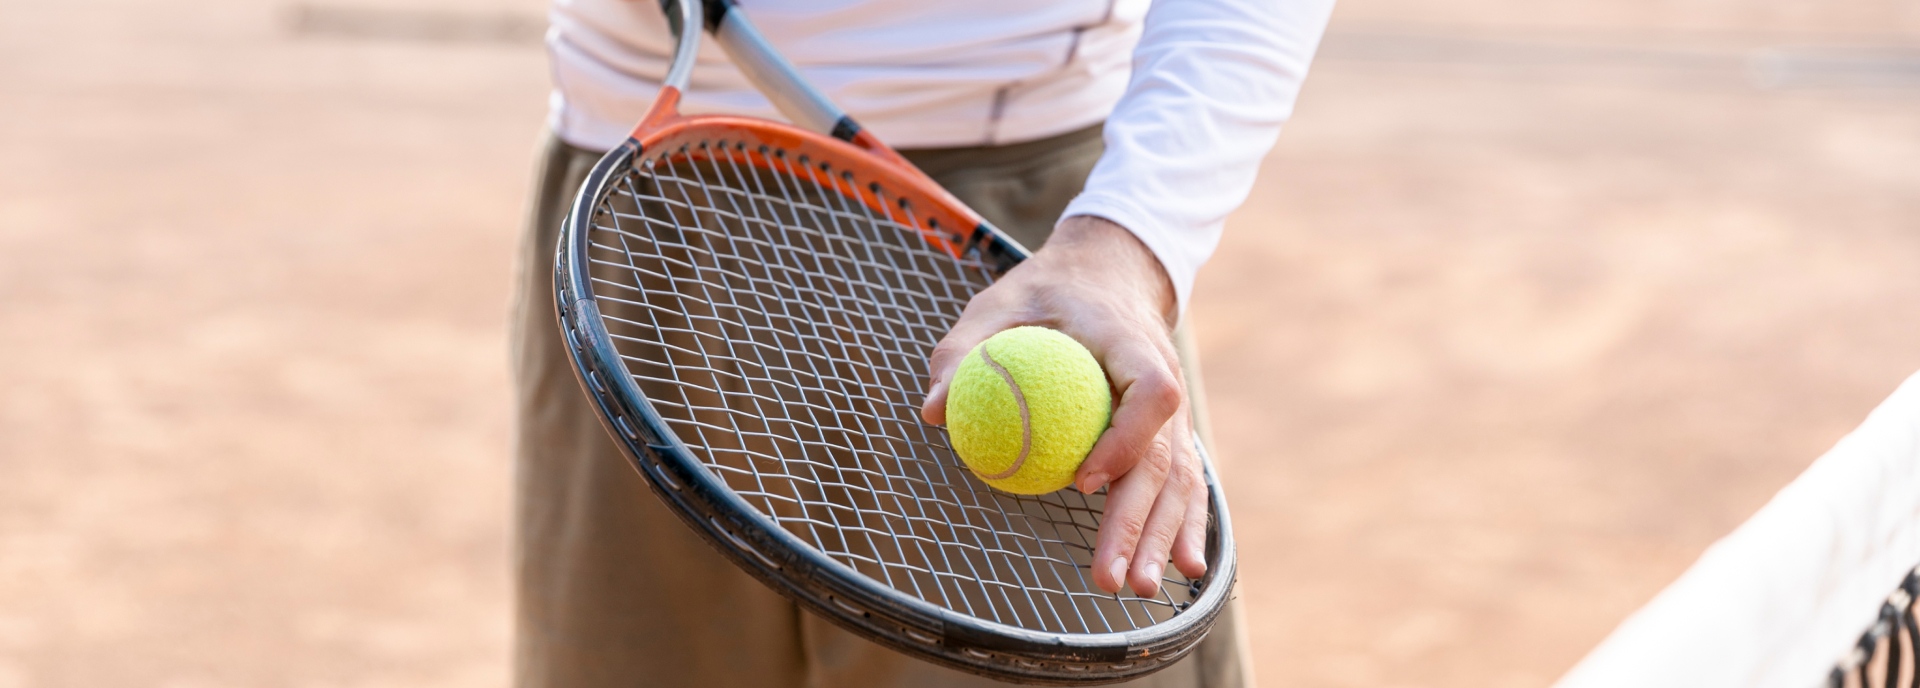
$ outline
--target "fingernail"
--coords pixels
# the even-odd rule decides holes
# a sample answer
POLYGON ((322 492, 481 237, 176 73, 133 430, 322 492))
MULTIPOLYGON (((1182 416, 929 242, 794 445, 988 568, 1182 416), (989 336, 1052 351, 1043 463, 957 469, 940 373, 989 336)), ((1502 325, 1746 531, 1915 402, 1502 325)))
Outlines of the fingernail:
POLYGON ((1129 563, 1127 557, 1122 556, 1115 558, 1109 567, 1109 571, 1113 580, 1117 582, 1123 590, 1126 586, 1126 575, 1129 563))
POLYGON ((1162 565, 1158 564, 1148 563, 1144 570, 1148 579, 1152 581, 1157 586, 1161 580, 1162 573, 1163 569, 1162 565))
POLYGON ((1105 474, 1096 472, 1089 474, 1083 478, 1078 489, 1084 494, 1092 494, 1107 484, 1108 478, 1105 474))

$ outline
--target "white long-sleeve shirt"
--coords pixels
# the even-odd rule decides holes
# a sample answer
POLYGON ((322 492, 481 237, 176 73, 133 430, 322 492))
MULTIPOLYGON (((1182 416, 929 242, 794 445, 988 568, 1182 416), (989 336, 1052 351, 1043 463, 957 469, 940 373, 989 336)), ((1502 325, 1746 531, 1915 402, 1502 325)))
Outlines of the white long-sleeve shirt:
MULTIPOLYGON (((899 149, 1011 144, 1072 131, 1103 121, 1106 151, 1064 216, 1097 215, 1126 227, 1154 252, 1168 271, 1183 311, 1197 271, 1218 244, 1226 216, 1246 200, 1259 165, 1289 115, 1332 8, 1331 0, 814 0, 741 0, 739 8, 806 77, 880 139, 899 149)), ((651 103, 669 62, 672 41, 657 3, 644 0, 554 0, 548 41, 555 76, 549 123, 562 141, 602 151, 620 144, 651 103)), ((710 42, 704 45, 681 109, 688 113, 721 112, 780 117, 710 42)))

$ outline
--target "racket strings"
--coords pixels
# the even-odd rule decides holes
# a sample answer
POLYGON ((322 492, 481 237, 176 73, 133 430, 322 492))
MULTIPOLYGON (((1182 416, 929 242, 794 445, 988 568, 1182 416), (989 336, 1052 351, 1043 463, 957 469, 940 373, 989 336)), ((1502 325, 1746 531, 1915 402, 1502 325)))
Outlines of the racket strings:
MULTIPOLYGON (((775 164, 786 162, 786 169, 780 171, 785 174, 773 176, 776 181, 805 179, 807 188, 803 195, 830 199, 837 202, 828 211, 836 226, 855 231, 865 228, 883 228, 896 236, 908 227, 918 226, 911 216, 911 204, 900 203, 900 209, 909 214, 906 227, 889 219, 881 219, 863 199, 850 202, 845 192, 849 189, 835 188, 830 191, 822 187, 820 177, 800 167, 797 161, 776 159, 775 164), (852 221, 843 223, 837 220, 850 217, 852 221), (856 215, 852 212, 856 208, 860 212, 856 215)), ((901 291, 895 283, 896 288, 872 290, 877 305, 891 310, 893 314, 912 317, 924 332, 938 332, 944 330, 945 323, 929 323, 920 304, 902 303, 901 291)), ((883 241, 888 237, 876 236, 869 234, 854 247, 864 252, 864 258, 868 261, 885 258, 889 268, 896 272, 917 273, 912 263, 903 264, 894 251, 889 250, 892 242, 883 241)), ((918 377, 910 372, 904 373, 896 367, 889 366, 885 369, 892 374, 889 382, 897 389, 913 389, 917 387, 918 377)), ((909 534, 914 540, 919 554, 924 557, 929 548, 937 555, 939 564, 951 566, 952 562, 937 546, 928 548, 929 541, 909 534)), ((917 500, 896 500, 896 505, 903 507, 900 511, 905 513, 918 512, 923 520, 929 515, 917 500)), ((1030 581, 1040 579, 1039 569, 1033 565, 1034 558, 1031 549, 1023 545, 1020 552, 1026 555, 1027 573, 1031 575, 1030 581)), ((945 287, 948 305, 956 302, 964 304, 964 299, 953 293, 950 280, 936 280, 935 284, 945 287)), ((743 173, 737 160, 729 159, 728 170, 733 172, 737 180, 744 181, 757 178, 743 173)), ((987 544, 979 536, 982 532, 999 540, 998 531, 985 531, 976 528, 969 531, 977 547, 987 544)), ((880 208, 887 208, 881 187, 876 184, 868 188, 880 208)), ((925 426, 915 426, 922 444, 930 443, 934 438, 925 426)), ((1057 594, 1064 591, 1066 581, 1059 576, 1057 570, 1050 570, 1059 586, 1051 591, 1057 594)), ((694 172, 701 177, 700 182, 711 189, 710 180, 701 174, 701 168, 695 165, 694 172)), ((974 578, 979 579, 978 571, 968 562, 964 562, 974 578)), ((792 198, 791 189, 781 189, 780 196, 792 198)), ((884 493, 868 480, 867 487, 878 493, 884 493)), ((851 176, 843 174, 841 180, 852 186, 851 176)), ((1035 601, 1029 592, 1027 601, 1031 607, 1035 601)), ((959 506, 955 503, 942 501, 942 506, 959 506)), ((1084 628, 1087 624, 1085 618, 1077 619, 1084 628)), ((1056 613, 1054 620, 1058 625, 1063 622, 1056 613)), ((760 187, 759 192, 763 195, 768 195, 766 189, 760 187)), ((937 522, 950 523, 950 519, 942 518, 937 522)), ((920 257, 927 255, 923 244, 920 257)), ((896 458, 896 467, 904 468, 900 463, 896 458)), ((1076 528, 1075 535, 1085 535, 1076 528)), ((1002 543, 1001 546, 998 551, 1007 551, 1002 543)), ((828 183, 836 181, 828 176, 828 183)), ((941 509, 941 515, 945 516, 946 510, 941 509)), ((823 219, 815 216, 816 221, 823 219)), ((922 486, 929 484, 923 481, 922 486)), ((829 172, 823 168, 821 172, 829 172)))
POLYGON ((897 590, 967 615, 1020 627, 1070 633, 1116 632, 1144 628, 1174 616, 1198 595, 1191 582, 1172 573, 1154 598, 1117 597, 1094 588, 1088 568, 1105 498, 1068 492, 1025 498, 992 491, 970 476, 953 455, 944 433, 919 421, 926 357, 974 294, 991 283, 991 272, 976 259, 951 254, 937 241, 942 231, 916 215, 914 204, 874 182, 774 149, 715 142, 638 163, 599 204, 589 238, 589 258, 603 319, 629 372, 676 435, 720 478, 758 510, 829 557, 897 590))
MULTIPOLYGON (((799 209, 814 216, 806 219, 816 223, 824 221, 830 221, 837 226, 845 224, 837 215, 845 211, 845 207, 824 209, 817 205, 802 203, 797 205, 799 209)), ((877 534, 886 535, 866 526, 863 511, 854 508, 851 512, 856 520, 862 522, 857 525, 841 528, 845 530, 853 530, 868 536, 868 548, 875 548, 871 536, 877 534)), ((871 557, 865 557, 853 552, 845 552, 849 557, 863 563, 873 563, 883 565, 882 574, 888 576, 890 584, 894 582, 889 574, 892 573, 884 568, 884 561, 871 557)), ((863 479, 863 486, 875 494, 889 494, 886 490, 876 488, 872 481, 868 471, 860 470, 860 474, 863 479)), ((747 212, 741 212, 737 199, 730 198, 726 199, 734 205, 735 211, 732 215, 732 219, 739 219, 750 216, 747 212)), ((807 521, 811 525, 826 528, 832 528, 837 524, 821 522, 803 517, 797 520, 807 521)), ((786 197, 793 197, 793 189, 783 189, 776 190, 778 195, 786 197)), ((855 397, 864 402, 869 412, 874 410, 871 398, 855 397)), ((703 188, 712 190, 713 186, 708 179, 703 178, 699 180, 703 188)), ((788 179, 776 176, 772 180, 777 183, 788 181, 788 179)), ((767 195, 769 190, 759 187, 756 192, 762 195, 767 195)), ((810 469, 816 469, 820 467, 816 462, 807 462, 810 469)), ((808 471, 814 474, 816 480, 820 480, 818 469, 808 471)), ((769 218, 759 217, 755 213, 752 218, 764 222, 769 218)), ((924 590, 919 589, 919 585, 914 585, 916 594, 924 594, 924 590)), ((744 182, 750 180, 757 181, 757 177, 749 177, 738 180, 744 182)), ((757 204, 748 204, 748 210, 759 208, 757 204)), ((925 556, 925 548, 916 547, 921 555, 925 556)), ((915 509, 921 512, 920 517, 925 518, 926 514, 924 509, 915 509)), ((702 173, 701 168, 695 167, 694 171, 697 175, 702 173)), ((944 560, 936 563, 949 565, 953 562, 947 561, 944 560)), ((814 196, 821 196, 816 188, 814 196)), ((901 500, 896 500, 895 505, 901 505, 901 500)), ((809 290, 815 293, 823 293, 819 290, 809 290)), ((913 579, 908 579, 908 583, 914 583, 913 579)), ((817 251, 820 247, 810 247, 817 251)), ((737 165, 734 171, 738 176, 737 165)), ((897 373, 900 371, 894 370, 889 372, 897 373)), ((790 175, 792 170, 786 170, 790 175)), ((835 267, 841 267, 836 262, 835 267)), ((890 493, 896 496, 899 493, 890 493)), ((905 504, 911 505, 912 501, 905 504)), ((684 192, 684 186, 680 189, 684 192)), ((847 276, 843 274, 843 278, 847 276)), ((869 451, 873 448, 869 447, 869 451)))
POLYGON ((1827 684, 1830 688, 1920 688, 1920 619, 1916 619, 1916 601, 1920 599, 1920 567, 1915 567, 1882 605, 1878 617, 1843 660, 1830 673, 1827 684))
MULTIPOLYGON (((874 559, 866 559, 866 561, 874 561, 874 559)), ((870 528, 867 529, 870 530, 870 528)))

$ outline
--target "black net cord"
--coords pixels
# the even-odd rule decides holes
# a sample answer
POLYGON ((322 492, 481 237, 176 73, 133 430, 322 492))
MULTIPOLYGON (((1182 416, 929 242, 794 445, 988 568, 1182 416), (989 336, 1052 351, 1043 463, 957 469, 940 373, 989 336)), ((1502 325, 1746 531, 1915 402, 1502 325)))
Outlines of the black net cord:
POLYGON ((1920 600, 1920 566, 1910 571, 1899 587, 1882 603, 1877 619, 1857 641, 1847 657, 1830 671, 1826 684, 1831 688, 1902 688, 1920 688, 1920 643, 1920 621, 1915 620, 1916 600, 1920 600))

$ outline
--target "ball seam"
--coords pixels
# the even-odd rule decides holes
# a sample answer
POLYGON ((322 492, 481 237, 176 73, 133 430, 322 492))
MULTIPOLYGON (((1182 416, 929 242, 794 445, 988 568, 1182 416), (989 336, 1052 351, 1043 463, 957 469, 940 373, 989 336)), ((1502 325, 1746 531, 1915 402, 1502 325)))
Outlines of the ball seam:
POLYGON ((998 480, 1011 477, 1019 471, 1030 454, 1032 443, 1032 427, 1029 406, 1019 385, 1014 379, 1010 372, 991 357, 984 343, 979 350, 981 359, 1005 381, 1014 396, 1021 417, 1022 435, 1022 442, 1020 451, 1014 462, 1003 472, 989 475, 975 470, 976 474, 987 480, 998 480))

